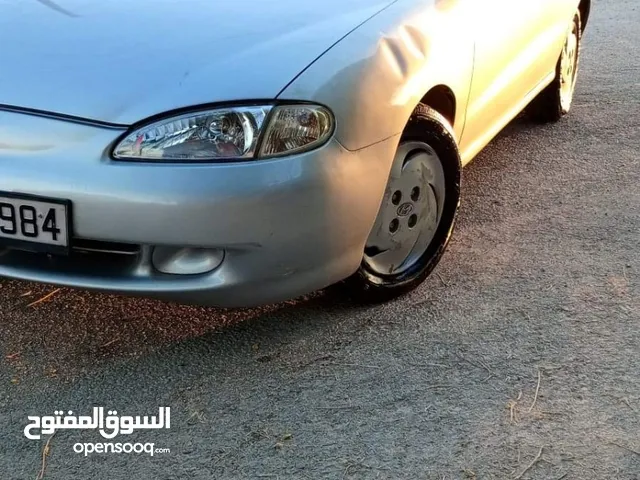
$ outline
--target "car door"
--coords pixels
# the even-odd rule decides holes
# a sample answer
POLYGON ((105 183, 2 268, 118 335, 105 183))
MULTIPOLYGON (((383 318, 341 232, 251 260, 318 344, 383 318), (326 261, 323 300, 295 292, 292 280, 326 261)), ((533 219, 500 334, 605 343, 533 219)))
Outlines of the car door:
POLYGON ((549 53, 552 41, 549 30, 554 15, 553 2, 567 0, 487 0, 475 3, 472 8, 476 19, 474 23, 475 35, 475 55, 473 79, 468 104, 466 122, 460 146, 464 162, 469 161, 523 108, 528 97, 552 70, 549 53))

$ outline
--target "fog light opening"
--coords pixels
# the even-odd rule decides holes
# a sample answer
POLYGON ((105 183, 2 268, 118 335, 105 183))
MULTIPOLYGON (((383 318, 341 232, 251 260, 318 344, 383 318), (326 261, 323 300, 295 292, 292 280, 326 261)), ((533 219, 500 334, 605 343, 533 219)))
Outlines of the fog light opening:
POLYGON ((155 247, 152 256, 152 262, 155 269, 161 273, 175 275, 194 275, 207 273, 212 271, 219 267, 223 261, 225 253, 223 249, 213 249, 186 247, 155 247))

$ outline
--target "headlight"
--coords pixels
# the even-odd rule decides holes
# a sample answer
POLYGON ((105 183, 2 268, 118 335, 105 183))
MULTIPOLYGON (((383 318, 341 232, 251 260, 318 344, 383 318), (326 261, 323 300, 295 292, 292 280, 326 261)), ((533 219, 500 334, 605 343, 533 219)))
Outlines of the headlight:
POLYGON ((268 158, 310 150, 324 144, 331 135, 334 127, 333 116, 327 108, 314 105, 290 105, 266 106, 241 106, 200 111, 167 118, 141 127, 129 134, 113 150, 113 158, 124 160, 212 161, 223 160, 248 160, 256 158, 268 158))

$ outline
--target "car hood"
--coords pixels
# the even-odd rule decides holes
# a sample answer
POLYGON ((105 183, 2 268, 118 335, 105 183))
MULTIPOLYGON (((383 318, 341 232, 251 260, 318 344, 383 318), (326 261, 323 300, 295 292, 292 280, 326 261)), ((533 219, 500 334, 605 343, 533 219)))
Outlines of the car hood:
POLYGON ((349 32, 394 1, 390 0, 324 0, 320 2, 305 0, 139 0, 132 1, 41 0, 5 0, 0 2, 0 104, 57 113, 118 124, 131 124, 153 115, 178 108, 209 103, 241 100, 272 99, 306 67, 349 32))

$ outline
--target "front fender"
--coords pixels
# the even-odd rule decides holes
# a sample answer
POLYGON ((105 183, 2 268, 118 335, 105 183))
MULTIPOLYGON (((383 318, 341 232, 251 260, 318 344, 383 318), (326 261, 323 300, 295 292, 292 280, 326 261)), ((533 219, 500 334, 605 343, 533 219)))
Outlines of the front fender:
POLYGON ((312 101, 327 105, 334 111, 337 121, 336 137, 348 150, 357 150, 402 132, 415 107, 431 88, 438 85, 445 85, 452 90, 456 98, 457 110, 453 127, 458 140, 462 133, 473 68, 474 42, 467 24, 471 19, 468 0, 400 0, 358 28, 309 67, 278 96, 282 99, 312 101))

